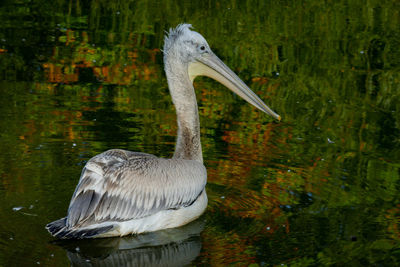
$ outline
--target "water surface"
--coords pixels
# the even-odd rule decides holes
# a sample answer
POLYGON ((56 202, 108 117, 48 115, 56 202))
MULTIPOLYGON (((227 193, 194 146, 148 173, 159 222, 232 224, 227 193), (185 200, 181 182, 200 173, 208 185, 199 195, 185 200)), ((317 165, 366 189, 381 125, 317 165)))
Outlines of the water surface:
POLYGON ((282 265, 394 266, 399 264, 400 166, 400 6, 396 1, 271 1, 261 4, 256 1, 214 1, 178 4, 172 1, 146 1, 115 4, 108 1, 6 1, 0 8, 0 203, 0 266, 128 265, 145 263, 179 265, 282 265), (143 236, 76 242, 57 242, 43 229, 46 223, 64 216, 82 168, 89 158, 110 148, 126 149, 170 157, 173 153, 177 128, 175 115, 163 70, 161 47, 165 30, 182 22, 191 23, 208 41, 211 47, 283 120, 279 123, 255 109, 218 83, 206 78, 196 79, 195 84, 199 106, 203 152, 208 174, 209 207, 201 219, 186 227, 143 236))

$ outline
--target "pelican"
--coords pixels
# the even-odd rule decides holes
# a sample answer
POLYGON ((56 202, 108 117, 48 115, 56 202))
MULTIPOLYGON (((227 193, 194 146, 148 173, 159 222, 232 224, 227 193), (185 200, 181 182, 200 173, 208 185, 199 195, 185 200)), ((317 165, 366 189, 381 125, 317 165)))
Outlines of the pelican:
POLYGON ((67 216, 45 225, 49 232, 54 236, 61 239, 78 238, 95 238, 144 233, 182 226, 198 218, 206 209, 208 200, 205 188, 207 179, 207 171, 203 164, 198 109, 193 83, 194 78, 202 74, 218 81, 255 107, 280 121, 280 116, 273 111, 232 71, 213 53, 204 37, 191 29, 191 24, 180 24, 174 29, 170 29, 165 38, 163 50, 165 71, 171 96, 176 109, 178 128, 176 146, 172 159, 159 158, 154 155, 117 149, 112 149, 95 156, 88 161, 82 171, 79 182, 72 197, 68 210, 67 216))

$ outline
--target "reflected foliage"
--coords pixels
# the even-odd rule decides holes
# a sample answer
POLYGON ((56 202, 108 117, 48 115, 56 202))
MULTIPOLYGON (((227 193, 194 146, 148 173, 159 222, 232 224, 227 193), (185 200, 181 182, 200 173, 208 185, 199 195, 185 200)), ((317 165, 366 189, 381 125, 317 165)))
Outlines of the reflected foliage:
POLYGON ((200 115, 203 151, 208 173, 209 206, 205 216, 207 223, 202 233, 200 255, 191 261, 193 265, 329 265, 347 266, 358 265, 399 265, 400 167, 400 12, 400 5, 395 1, 219 1, 186 2, 161 1, 27 1, 6 1, 0 7, 0 133, 1 138, 0 183, 0 266, 26 265, 70 266, 64 249, 50 242, 51 238, 44 229, 45 223, 64 216, 83 165, 92 156, 112 147, 150 153, 165 157, 171 156, 174 148, 176 131, 175 111, 172 105, 163 71, 161 47, 165 30, 182 22, 189 22, 204 35, 215 52, 270 106, 282 116, 283 122, 275 122, 232 94, 221 85, 206 78, 195 80, 200 115))

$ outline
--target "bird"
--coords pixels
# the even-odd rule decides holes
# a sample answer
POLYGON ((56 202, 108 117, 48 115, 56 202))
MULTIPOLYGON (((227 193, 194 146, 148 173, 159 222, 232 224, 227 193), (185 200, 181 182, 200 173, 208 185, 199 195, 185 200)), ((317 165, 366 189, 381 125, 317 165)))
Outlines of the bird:
POLYGON ((178 130, 174 154, 171 158, 160 158, 150 154, 119 149, 110 149, 91 158, 85 165, 69 205, 67 216, 47 224, 46 228, 55 238, 63 239, 103 238, 150 232, 182 226, 200 217, 205 211, 208 201, 206 192, 207 172, 204 165, 200 137, 200 126, 197 102, 193 82, 197 76, 207 76, 219 82, 257 108, 279 121, 281 117, 272 110, 228 67, 213 53, 205 38, 193 29, 192 25, 183 23, 165 33, 163 51, 164 68, 172 100, 176 110, 178 130))

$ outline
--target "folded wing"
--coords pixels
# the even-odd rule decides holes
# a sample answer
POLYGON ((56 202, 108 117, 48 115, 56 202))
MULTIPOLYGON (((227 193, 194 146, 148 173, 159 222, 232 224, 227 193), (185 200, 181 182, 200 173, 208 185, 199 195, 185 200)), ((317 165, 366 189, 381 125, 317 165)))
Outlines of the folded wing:
POLYGON ((79 183, 74 193, 69 207, 67 219, 67 227, 84 226, 107 221, 124 221, 146 217, 163 210, 176 209, 191 205, 203 191, 206 183, 206 168, 200 163, 195 161, 178 159, 162 159, 149 154, 118 150, 109 150, 91 159, 83 169, 79 183))

